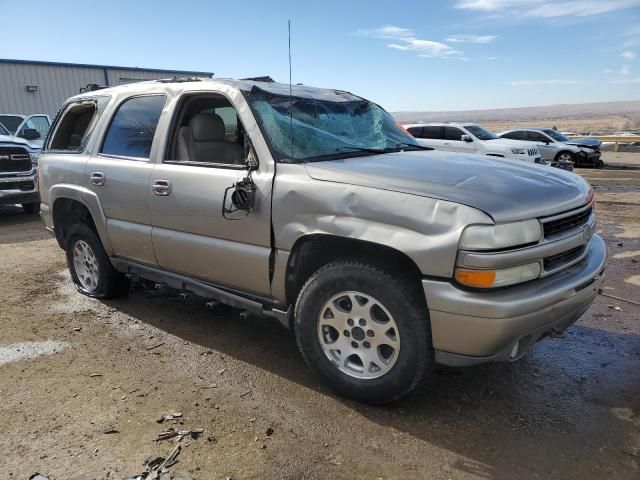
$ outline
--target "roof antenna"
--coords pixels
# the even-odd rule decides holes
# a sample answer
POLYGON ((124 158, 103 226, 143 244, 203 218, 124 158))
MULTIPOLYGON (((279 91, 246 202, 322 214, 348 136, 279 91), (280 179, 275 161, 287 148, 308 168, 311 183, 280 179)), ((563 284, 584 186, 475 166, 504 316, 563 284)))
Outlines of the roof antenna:
POLYGON ((289 82, 290 104, 289 108, 290 120, 290 125, 291 147, 291 160, 295 159, 294 158, 294 147, 293 128, 292 109, 293 105, 292 86, 292 77, 291 54, 291 22, 289 18, 288 23, 288 49, 289 71, 289 82))

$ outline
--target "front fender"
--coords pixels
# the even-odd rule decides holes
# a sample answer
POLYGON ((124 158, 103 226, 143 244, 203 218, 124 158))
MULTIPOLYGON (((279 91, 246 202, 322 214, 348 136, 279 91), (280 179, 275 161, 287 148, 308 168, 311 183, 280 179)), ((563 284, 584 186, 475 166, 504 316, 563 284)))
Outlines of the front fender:
POLYGON ((297 240, 306 235, 322 234, 361 240, 366 242, 388 246, 405 254, 414 262, 425 276, 449 278, 453 275, 459 240, 462 231, 467 225, 476 223, 493 224, 493 220, 485 213, 475 208, 449 201, 377 188, 316 180, 306 175, 301 175, 301 168, 297 165, 279 164, 274 190, 273 210, 273 226, 275 246, 279 251, 290 252, 297 240))

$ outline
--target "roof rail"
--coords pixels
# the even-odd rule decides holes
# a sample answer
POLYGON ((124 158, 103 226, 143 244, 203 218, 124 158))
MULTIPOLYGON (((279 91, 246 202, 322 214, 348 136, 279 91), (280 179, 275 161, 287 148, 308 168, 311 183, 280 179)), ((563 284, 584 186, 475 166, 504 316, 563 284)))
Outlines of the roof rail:
POLYGON ((275 83, 274 79, 272 77, 268 76, 260 76, 256 77, 242 78, 241 80, 251 81, 264 82, 271 83, 275 83))
POLYGON ((174 76, 174 77, 166 79, 161 79, 155 80, 159 83, 180 83, 191 82, 202 81, 202 79, 197 77, 180 77, 174 76))
POLYGON ((99 85, 97 84, 88 84, 84 87, 81 87, 79 90, 80 93, 91 92, 107 88, 109 87, 99 85))

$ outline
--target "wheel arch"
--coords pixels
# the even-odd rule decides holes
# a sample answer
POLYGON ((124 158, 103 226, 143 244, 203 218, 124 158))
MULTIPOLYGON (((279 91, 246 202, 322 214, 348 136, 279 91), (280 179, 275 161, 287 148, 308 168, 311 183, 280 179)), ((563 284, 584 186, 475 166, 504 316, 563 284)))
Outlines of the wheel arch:
POLYGON ((67 235, 70 227, 76 223, 86 223, 94 230, 100 239, 107 254, 112 256, 112 249, 108 237, 106 227, 106 220, 97 196, 94 192, 81 187, 60 185, 55 185, 49 192, 52 219, 56 238, 60 247, 64 249, 67 235))
POLYGON ((285 295, 287 305, 293 305, 302 287, 312 274, 324 265, 339 259, 359 259, 368 263, 385 268, 389 270, 399 271, 406 275, 412 280, 419 282, 422 276, 421 272, 418 266, 408 255, 390 246, 368 241, 326 234, 309 234, 301 237, 296 241, 288 257, 285 276, 285 295))

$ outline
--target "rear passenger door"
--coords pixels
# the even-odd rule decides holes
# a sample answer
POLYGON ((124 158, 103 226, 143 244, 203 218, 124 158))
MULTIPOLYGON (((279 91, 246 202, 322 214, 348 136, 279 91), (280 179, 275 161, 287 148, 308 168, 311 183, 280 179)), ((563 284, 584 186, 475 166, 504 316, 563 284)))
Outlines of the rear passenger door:
POLYGON ((150 187, 150 180, 153 164, 149 161, 155 148, 155 135, 158 122, 166 100, 165 94, 151 94, 124 98, 113 108, 111 118, 96 149, 97 153, 91 157, 85 166, 85 180, 87 188, 91 189, 98 197, 106 219, 107 233, 112 247, 116 256, 130 259, 147 264, 156 265, 156 261, 151 240, 151 220, 149 207, 150 187))

